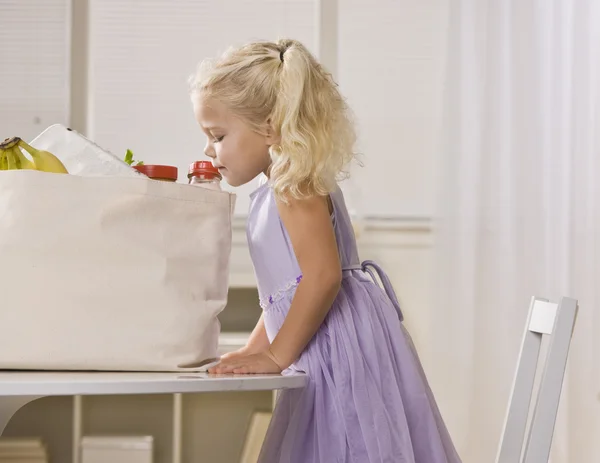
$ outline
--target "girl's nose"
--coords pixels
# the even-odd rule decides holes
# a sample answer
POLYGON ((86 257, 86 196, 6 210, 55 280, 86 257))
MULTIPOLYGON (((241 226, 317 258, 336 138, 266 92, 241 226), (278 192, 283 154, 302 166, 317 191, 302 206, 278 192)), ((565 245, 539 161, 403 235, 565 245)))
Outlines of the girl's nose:
POLYGON ((204 149, 204 151, 205 155, 209 157, 214 159, 216 156, 214 149, 211 143, 209 142, 208 141, 204 149))

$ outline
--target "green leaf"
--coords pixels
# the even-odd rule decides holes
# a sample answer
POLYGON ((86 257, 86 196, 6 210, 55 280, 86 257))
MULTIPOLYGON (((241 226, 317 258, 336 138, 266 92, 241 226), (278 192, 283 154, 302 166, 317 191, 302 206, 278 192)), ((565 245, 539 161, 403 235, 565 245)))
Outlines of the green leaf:
POLYGON ((128 165, 132 165, 133 161, 133 152, 129 149, 128 148, 124 159, 124 160, 128 165))
POLYGON ((138 161, 136 165, 143 165, 144 164, 143 161, 138 161))

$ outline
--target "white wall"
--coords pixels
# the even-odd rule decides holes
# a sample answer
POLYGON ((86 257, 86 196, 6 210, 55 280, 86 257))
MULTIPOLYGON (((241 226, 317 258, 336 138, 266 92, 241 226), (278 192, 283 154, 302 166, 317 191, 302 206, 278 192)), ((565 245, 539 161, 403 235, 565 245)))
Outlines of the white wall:
POLYGON ((0 17, 2 24, 0 31, 0 61, 2 65, 0 72, 0 140, 17 135, 25 140, 33 138, 45 128, 57 121, 68 122, 69 114, 70 86, 70 0, 0 0, 0 17))
POLYGON ((430 217, 433 211, 433 161, 438 139, 438 128, 441 104, 442 78, 446 40, 445 36, 448 0, 380 0, 369 2, 362 0, 344 0, 339 2, 339 36, 338 75, 341 87, 356 114, 359 132, 359 149, 363 156, 365 167, 356 169, 354 181, 363 200, 361 208, 367 216, 385 217, 430 217))
MULTIPOLYGON (((206 0, 178 1, 176 6, 169 0, 140 3, 134 0, 1 0, 1 13, 18 19, 8 22, 0 42, 0 59, 9 63, 0 74, 0 138, 17 135, 30 139, 56 121, 72 126, 119 156, 129 148, 147 162, 175 163, 180 169, 180 181, 184 181, 188 163, 203 157, 204 137, 194 120, 187 91, 187 79, 202 58, 215 55, 230 45, 237 45, 249 40, 291 36, 304 42, 333 71, 356 114, 360 139, 359 148, 365 168, 356 167, 353 179, 344 184, 350 205, 359 215, 399 218, 429 217, 432 211, 433 155, 437 140, 447 0, 270 0, 214 2, 206 0), (24 33, 26 23, 35 24, 35 34, 24 33)), ((254 185, 239 189, 237 215, 244 215, 248 206, 247 195, 254 185)))
MULTIPOLYGON (((89 0, 88 120, 87 131, 96 142, 116 153, 124 153, 129 148, 147 163, 173 163, 180 168, 180 181, 186 181, 187 168, 191 162, 204 158, 205 137, 195 122, 188 92, 187 78, 194 73, 201 58, 216 56, 232 45, 240 45, 250 40, 267 39, 288 35, 299 38, 314 52, 316 45, 315 0, 267 0, 218 2, 197 0, 179 1, 175 4, 169 0, 147 2, 141 11, 137 0, 89 0)), ((256 183, 239 189, 238 214, 245 214, 248 206, 247 195, 255 188, 256 183)))

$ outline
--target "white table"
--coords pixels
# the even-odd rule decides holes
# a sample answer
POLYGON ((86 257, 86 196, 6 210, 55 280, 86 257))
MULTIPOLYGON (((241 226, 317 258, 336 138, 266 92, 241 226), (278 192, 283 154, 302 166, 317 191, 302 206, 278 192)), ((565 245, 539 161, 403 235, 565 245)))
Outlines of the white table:
POLYGON ((305 374, 279 375, 209 375, 205 373, 186 373, 86 372, 22 372, 0 372, 0 435, 1 435, 12 416, 23 406, 36 399, 49 396, 99 395, 120 394, 193 393, 236 391, 251 391, 301 388, 305 386, 307 379, 305 374))

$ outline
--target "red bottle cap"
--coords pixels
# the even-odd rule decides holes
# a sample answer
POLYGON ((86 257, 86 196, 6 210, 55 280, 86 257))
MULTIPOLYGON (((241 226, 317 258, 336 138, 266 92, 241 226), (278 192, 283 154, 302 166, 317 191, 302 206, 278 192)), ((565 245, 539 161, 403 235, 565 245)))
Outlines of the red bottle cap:
POLYGON ((132 167, 150 178, 155 179, 162 179, 176 181, 178 177, 178 171, 177 167, 173 166, 163 165, 147 165, 143 164, 134 166, 132 167))
POLYGON ((195 176, 201 176, 207 178, 213 178, 217 177, 220 179, 222 178, 217 168, 209 161, 197 161, 189 165, 188 178, 195 176))

